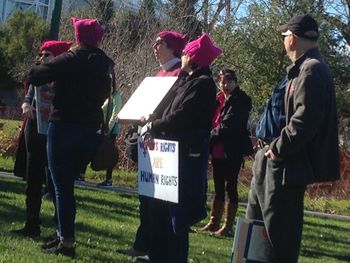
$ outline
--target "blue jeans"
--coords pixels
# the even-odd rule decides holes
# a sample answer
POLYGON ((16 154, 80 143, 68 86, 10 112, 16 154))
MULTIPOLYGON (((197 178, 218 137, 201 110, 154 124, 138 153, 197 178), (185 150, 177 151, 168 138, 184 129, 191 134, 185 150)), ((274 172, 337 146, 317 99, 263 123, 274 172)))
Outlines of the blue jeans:
POLYGON ((59 121, 49 123, 47 139, 47 149, 49 166, 55 190, 58 221, 59 236, 66 240, 74 240, 75 236, 74 229, 74 225, 76 212, 74 192, 74 181, 79 175, 82 166, 88 164, 92 158, 97 146, 98 138, 96 133, 97 128, 75 123, 68 123, 59 121))

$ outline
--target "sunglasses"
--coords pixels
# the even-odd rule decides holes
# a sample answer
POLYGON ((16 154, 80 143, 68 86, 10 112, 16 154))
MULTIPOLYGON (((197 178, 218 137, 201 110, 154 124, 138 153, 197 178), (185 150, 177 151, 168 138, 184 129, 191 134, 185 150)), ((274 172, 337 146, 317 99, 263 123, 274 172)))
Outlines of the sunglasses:
POLYGON ((165 41, 162 39, 158 39, 154 42, 153 47, 154 47, 159 45, 165 41))
POLYGON ((41 57, 48 57, 53 55, 50 53, 42 53, 38 55, 41 57))

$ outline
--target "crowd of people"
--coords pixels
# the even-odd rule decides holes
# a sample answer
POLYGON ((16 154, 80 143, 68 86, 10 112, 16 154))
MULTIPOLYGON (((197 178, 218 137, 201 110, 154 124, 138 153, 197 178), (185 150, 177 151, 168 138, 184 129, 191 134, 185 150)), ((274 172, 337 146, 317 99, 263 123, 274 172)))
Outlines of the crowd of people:
MULTIPOLYGON (((245 156, 254 153, 247 129, 247 125, 252 105, 250 97, 241 89, 236 72, 233 68, 221 70, 215 80, 210 66, 223 52, 206 33, 189 42, 187 35, 172 31, 163 31, 158 33, 152 47, 160 67, 156 77, 178 76, 176 82, 148 120, 141 119, 133 129, 151 150, 154 146, 154 138, 179 141, 179 200, 177 204, 140 195, 139 217, 140 222, 132 248, 117 251, 153 263, 184 263, 188 261, 189 235, 191 227, 207 217, 207 179, 208 161, 211 157, 215 190, 209 220, 200 230, 213 232, 217 236, 231 236, 238 206, 237 180, 245 156), (226 214, 224 224, 220 227, 224 209, 226 214)), ((121 105, 119 90, 115 89, 114 63, 101 48, 104 30, 96 19, 73 19, 76 45, 66 41, 45 41, 39 49, 40 62, 29 71, 28 80, 31 85, 22 106, 23 113, 27 118, 25 133, 27 152, 27 183, 26 198, 27 214, 25 226, 17 232, 31 237, 40 235, 40 221, 41 187, 47 178, 50 193, 54 197, 57 231, 43 246, 46 252, 75 257, 75 214, 74 182, 92 159, 98 143, 98 132, 104 119, 109 119, 110 136, 115 139, 120 129, 116 117, 121 105), (50 113, 44 123, 38 124, 43 113, 40 104, 50 113), (113 112, 106 110, 106 98, 114 103, 113 112)), ((317 48, 319 33, 317 22, 310 15, 297 15, 280 28, 286 52, 292 62, 281 82, 274 91, 257 125, 256 134, 258 140, 248 201, 246 217, 264 222, 272 249, 271 263, 298 263, 303 223, 303 201, 306 186, 314 182, 335 180, 339 177, 338 134, 334 86, 331 75, 317 48)), ((111 186, 111 166, 102 185, 111 186)))

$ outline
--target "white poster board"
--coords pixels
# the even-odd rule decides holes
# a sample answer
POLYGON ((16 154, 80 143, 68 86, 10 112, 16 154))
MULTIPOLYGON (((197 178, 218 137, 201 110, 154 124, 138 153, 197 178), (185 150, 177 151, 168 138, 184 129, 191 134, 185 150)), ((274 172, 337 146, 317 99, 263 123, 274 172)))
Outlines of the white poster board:
POLYGON ((155 143, 154 149, 150 150, 145 146, 141 137, 138 137, 138 194, 159 199, 175 203, 178 203, 178 189, 179 185, 178 176, 178 142, 164 140, 154 139, 155 143))
POLYGON ((120 123, 124 123, 133 121, 137 121, 144 117, 147 119, 148 116, 153 113, 156 108, 173 85, 177 79, 177 77, 146 77, 138 87, 126 103, 118 114, 118 118, 120 123))
POLYGON ((231 255, 230 263, 241 263, 245 262, 264 263, 271 263, 272 250, 265 227, 263 221, 247 219, 243 218, 238 218, 234 239, 231 255))

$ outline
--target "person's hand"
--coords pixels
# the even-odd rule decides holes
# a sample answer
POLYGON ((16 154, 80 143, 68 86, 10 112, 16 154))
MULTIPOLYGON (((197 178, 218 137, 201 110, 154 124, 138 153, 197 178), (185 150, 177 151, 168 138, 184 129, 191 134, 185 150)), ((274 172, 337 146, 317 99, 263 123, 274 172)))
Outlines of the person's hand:
POLYGON ((144 144, 151 150, 153 150, 155 146, 155 143, 153 137, 152 138, 151 134, 146 134, 144 138, 144 144))
POLYGON ((152 125, 151 121, 150 123, 149 121, 148 123, 144 125, 141 129, 140 134, 141 137, 145 137, 144 136, 151 133, 152 125))
POLYGON ((211 130, 211 136, 218 136, 219 134, 219 130, 216 128, 215 128, 211 130))
POLYGON ((23 103, 22 105, 22 109, 23 115, 27 117, 29 119, 34 119, 34 114, 35 108, 31 105, 28 103, 23 103))
POLYGON ((265 154, 266 157, 272 159, 274 161, 281 161, 281 158, 279 158, 271 151, 273 150, 268 150, 265 154))

